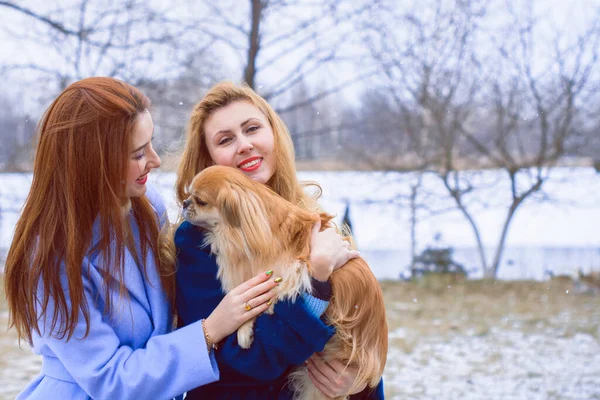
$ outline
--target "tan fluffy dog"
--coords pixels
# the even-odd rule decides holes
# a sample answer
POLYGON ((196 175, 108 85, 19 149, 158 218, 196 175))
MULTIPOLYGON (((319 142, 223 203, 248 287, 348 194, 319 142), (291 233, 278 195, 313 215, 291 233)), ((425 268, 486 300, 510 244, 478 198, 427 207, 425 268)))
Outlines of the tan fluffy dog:
MULTIPOLYGON (((311 289, 308 260, 311 228, 320 217, 283 199, 265 185, 252 181, 240 171, 229 167, 214 166, 204 170, 195 177, 189 189, 190 196, 184 203, 184 218, 191 223, 206 229, 206 244, 210 245, 218 265, 218 277, 226 293, 262 271, 270 269, 274 270, 274 276, 280 276, 284 279, 278 287, 279 292, 278 299, 295 301, 300 294, 311 289)), ((386 361, 388 342, 384 303, 381 288, 365 261, 359 257, 350 261, 331 275, 333 297, 326 312, 327 321, 336 328, 336 333, 322 351, 325 361, 334 359, 357 366, 360 370, 352 389, 360 387, 366 383, 371 387, 376 387, 382 375, 386 361)), ((304 369, 299 368, 290 375, 291 383, 296 399, 323 399, 327 398, 313 385, 304 369)), ((238 328, 238 341, 241 347, 249 348, 253 339, 253 319, 238 328)), ((332 217, 321 213, 322 227, 326 226, 332 217)), ((266 312, 273 313, 273 306, 266 312)))

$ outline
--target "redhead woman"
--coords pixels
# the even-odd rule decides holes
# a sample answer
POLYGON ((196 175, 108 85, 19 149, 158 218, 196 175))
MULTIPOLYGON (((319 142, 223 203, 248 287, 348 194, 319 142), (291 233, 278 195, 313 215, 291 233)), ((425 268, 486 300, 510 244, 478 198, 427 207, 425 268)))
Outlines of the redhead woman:
MULTIPOLYGON (((312 381, 329 398, 348 394, 358 370, 351 366, 347 368, 340 362, 324 363, 315 353, 321 350, 332 335, 332 329, 320 319, 331 297, 331 287, 328 280, 333 270, 359 254, 348 249, 341 237, 333 228, 319 233, 319 226, 314 227, 311 242, 312 295, 306 293, 294 303, 277 302, 274 315, 261 315, 255 322, 253 345, 246 351, 237 344, 237 335, 230 335, 221 342, 215 355, 221 370, 221 381, 192 390, 187 399, 291 399, 293 395, 286 387, 287 374, 292 367, 306 362, 312 381)), ((292 141, 284 123, 265 100, 246 86, 224 82, 214 86, 194 108, 189 122, 186 144, 179 167, 176 188, 177 198, 181 204, 188 196, 186 189, 196 174, 213 164, 238 168, 252 179, 268 186, 287 200, 311 211, 320 210, 316 200, 305 194, 303 187, 297 180, 292 141)), ((184 221, 175 232, 175 244, 177 248, 177 309, 180 320, 185 327, 204 318, 223 297, 222 287, 216 277, 217 266, 209 248, 196 245, 203 242, 204 234, 200 229, 184 221)), ((359 389, 351 399, 383 399, 383 384, 374 393, 359 389)))
POLYGON ((265 310, 274 294, 275 281, 267 274, 262 274, 241 285, 217 302, 205 318, 173 332, 172 300, 175 286, 172 272, 156 258, 160 226, 166 210, 159 195, 147 182, 149 173, 162 163, 152 146, 153 122, 148 110, 149 100, 134 87, 112 78, 88 78, 68 86, 47 109, 39 126, 39 137, 31 188, 16 228, 5 266, 5 286, 11 321, 21 339, 25 339, 43 359, 41 374, 32 381, 17 398, 25 399, 168 399, 220 378, 212 345, 235 331, 241 324, 265 310), (249 312, 243 306, 247 302, 253 306, 249 312))

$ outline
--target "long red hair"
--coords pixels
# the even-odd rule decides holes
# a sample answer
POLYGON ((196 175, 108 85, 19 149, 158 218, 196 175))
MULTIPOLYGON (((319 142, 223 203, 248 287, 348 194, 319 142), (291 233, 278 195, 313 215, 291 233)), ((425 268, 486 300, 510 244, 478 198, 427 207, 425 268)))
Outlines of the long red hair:
MULTIPOLYGON (((91 251, 99 252, 110 269, 104 276, 105 303, 106 311, 111 309, 111 296, 108 296, 109 285, 118 284, 121 301, 127 293, 124 283, 124 256, 126 247, 134 248, 129 221, 122 214, 129 201, 125 196, 126 167, 130 156, 131 138, 139 114, 147 110, 150 104, 148 98, 135 88, 116 79, 95 77, 75 82, 64 90, 46 110, 38 127, 39 140, 34 163, 32 184, 16 228, 5 266, 5 286, 10 315, 10 326, 15 327, 20 338, 31 342, 33 330, 40 334, 39 321, 52 321, 47 328, 59 337, 70 339, 82 313, 87 325, 86 336, 89 332, 89 312, 84 293, 82 264, 91 251), (93 240, 93 227, 96 220, 99 228, 98 240, 93 240), (54 304, 52 315, 46 315, 50 298, 54 304), (61 277, 68 280, 61 283, 61 277)), ((157 254, 159 228, 155 213, 147 197, 131 198, 131 208, 140 230, 141 264, 145 269, 147 251, 157 254)), ((170 296, 175 291, 171 276, 157 261, 164 288, 170 296)))

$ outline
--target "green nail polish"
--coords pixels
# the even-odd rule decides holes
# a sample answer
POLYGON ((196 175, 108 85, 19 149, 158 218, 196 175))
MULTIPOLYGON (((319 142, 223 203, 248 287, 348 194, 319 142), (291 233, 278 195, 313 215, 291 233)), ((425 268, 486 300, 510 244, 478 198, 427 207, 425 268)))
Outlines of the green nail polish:
POLYGON ((271 276, 273 274, 273 270, 269 270, 264 273, 268 276, 271 276))

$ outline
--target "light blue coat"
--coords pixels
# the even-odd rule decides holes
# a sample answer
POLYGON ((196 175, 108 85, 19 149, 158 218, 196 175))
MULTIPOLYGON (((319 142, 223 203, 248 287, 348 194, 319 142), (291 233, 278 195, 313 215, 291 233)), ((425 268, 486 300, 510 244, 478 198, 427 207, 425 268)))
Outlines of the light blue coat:
MULTIPOLYGON (((86 327, 82 312, 74 334, 70 340, 60 339, 42 329, 42 335, 33 335, 34 352, 43 355, 43 366, 41 372, 19 395, 18 399, 166 399, 175 397, 193 388, 218 380, 219 372, 213 355, 208 354, 200 321, 172 332, 172 317, 165 294, 162 288, 152 255, 147 256, 147 281, 130 253, 125 254, 125 282, 128 292, 128 302, 120 302, 117 286, 111 294, 113 302, 113 313, 109 315, 103 311, 105 299, 101 271, 106 270, 101 258, 92 256, 85 259, 83 265, 83 280, 90 318, 90 330, 88 336, 83 339, 86 327)), ((165 207, 156 189, 149 185, 147 195, 159 216, 166 216, 165 207)), ((53 308, 50 302, 46 315, 52 316, 53 308)), ((134 226, 134 236, 139 237, 138 229, 134 226)), ((62 284, 67 284, 65 275, 62 284)))

